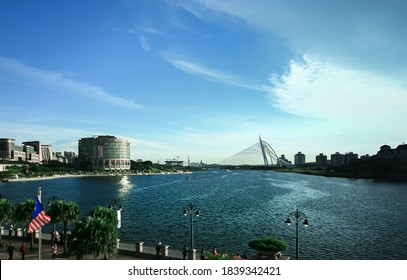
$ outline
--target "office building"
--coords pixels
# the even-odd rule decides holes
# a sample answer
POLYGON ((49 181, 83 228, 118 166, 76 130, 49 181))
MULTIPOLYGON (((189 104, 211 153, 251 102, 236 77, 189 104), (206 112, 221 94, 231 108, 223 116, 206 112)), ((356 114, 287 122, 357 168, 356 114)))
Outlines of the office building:
POLYGON ((354 160, 359 158, 358 154, 351 152, 347 153, 346 152, 344 156, 345 158, 345 163, 346 165, 350 163, 351 160, 354 160))
POLYGON ((345 155, 338 152, 334 153, 336 154, 331 154, 331 165, 334 166, 338 166, 345 165, 345 155))
POLYGON ((294 165, 298 166, 303 165, 305 165, 305 155, 300 152, 298 152, 298 153, 294 155, 294 165))
POLYGON ((93 170, 103 170, 107 171, 122 170, 130 170, 130 143, 125 139, 121 139, 114 136, 105 135, 107 136, 97 136, 86 138, 81 138, 78 143, 78 158, 79 164, 93 170))
POLYGON ((322 153, 320 153, 320 154, 316 156, 316 165, 319 166, 327 166, 328 162, 327 160, 327 156, 322 153))

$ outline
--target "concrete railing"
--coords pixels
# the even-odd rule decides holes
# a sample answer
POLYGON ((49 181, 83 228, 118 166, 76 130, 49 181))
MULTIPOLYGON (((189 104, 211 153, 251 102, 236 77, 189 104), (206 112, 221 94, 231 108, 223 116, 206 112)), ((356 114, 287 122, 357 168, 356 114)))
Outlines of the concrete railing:
MULTIPOLYGON (((155 246, 148 246, 144 245, 144 242, 137 242, 132 244, 130 243, 120 242, 120 238, 117 241, 117 248, 120 253, 124 254, 137 256, 144 257, 151 259, 157 258, 155 246)), ((172 249, 169 245, 162 245, 160 253, 158 258, 171 259, 183 259, 182 252, 181 250, 172 249)), ((1 231, 1 235, 6 238, 11 237, 15 239, 23 238, 23 233, 20 228, 14 229, 10 237, 9 230, 4 230, 2 227, 1 231)), ((42 233, 42 240, 51 241, 52 234, 48 233, 42 233)), ((192 256, 192 259, 196 259, 196 251, 194 248, 192 256)), ((35 232, 35 239, 38 240, 39 236, 39 232, 35 232)))
MULTIPOLYGON (((157 252, 155 246, 148 246, 144 245, 144 242, 136 242, 135 244, 121 243, 120 241, 118 248, 120 250, 134 251, 135 253, 140 255, 143 254, 147 254, 156 256, 157 252)), ((162 245, 161 248, 159 256, 162 257, 170 259, 181 259, 183 258, 181 250, 172 249, 169 245, 162 245)))

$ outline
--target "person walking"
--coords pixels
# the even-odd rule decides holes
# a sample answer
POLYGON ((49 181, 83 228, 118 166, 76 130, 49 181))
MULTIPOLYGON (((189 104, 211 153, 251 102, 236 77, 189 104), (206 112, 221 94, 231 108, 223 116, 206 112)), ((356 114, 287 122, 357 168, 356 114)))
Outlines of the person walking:
POLYGON ((184 261, 186 259, 188 251, 188 249, 186 245, 184 245, 182 253, 184 261))
POLYGON ((13 259, 14 249, 14 245, 13 247, 12 243, 10 243, 6 251, 6 254, 10 255, 9 256, 8 260, 12 260, 13 259))
POLYGON ((23 242, 20 248, 21 260, 25 260, 25 256, 27 251, 27 247, 25 243, 23 242))
POLYGON ((9 231, 9 235, 11 238, 13 231, 13 224, 10 224, 9 231))

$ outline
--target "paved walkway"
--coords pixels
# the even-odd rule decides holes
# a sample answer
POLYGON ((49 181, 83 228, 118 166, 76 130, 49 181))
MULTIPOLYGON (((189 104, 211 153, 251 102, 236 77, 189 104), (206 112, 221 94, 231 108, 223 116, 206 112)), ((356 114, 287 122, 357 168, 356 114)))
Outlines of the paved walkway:
MULTIPOLYGON (((8 260, 9 256, 6 252, 9 244, 12 243, 15 249, 14 250, 13 260, 21 260, 20 248, 22 241, 20 240, 4 238, 3 235, 1 242, 4 246, 0 247, 0 260, 8 260)), ((52 260, 52 255, 51 248, 49 240, 43 240, 42 246, 42 250, 41 259, 44 260, 52 260)), ((34 247, 32 251, 29 250, 26 254, 25 257, 26 260, 39 260, 38 249, 38 243, 34 243, 34 247)), ((118 254, 110 259, 115 260, 141 260, 144 258, 135 257, 122 254, 118 254)), ((59 245, 56 260, 75 260, 75 257, 64 257, 62 251, 63 253, 63 247, 59 245)), ((30 246, 30 242, 25 242, 28 250, 30 246)))

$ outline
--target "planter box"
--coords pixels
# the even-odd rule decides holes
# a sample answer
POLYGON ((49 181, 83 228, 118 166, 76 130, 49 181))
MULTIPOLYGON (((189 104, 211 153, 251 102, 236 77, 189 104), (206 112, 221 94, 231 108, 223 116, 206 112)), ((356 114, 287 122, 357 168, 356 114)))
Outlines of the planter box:
POLYGON ((258 251, 256 258, 261 259, 273 259, 278 260, 282 256, 281 252, 269 251, 258 251))

